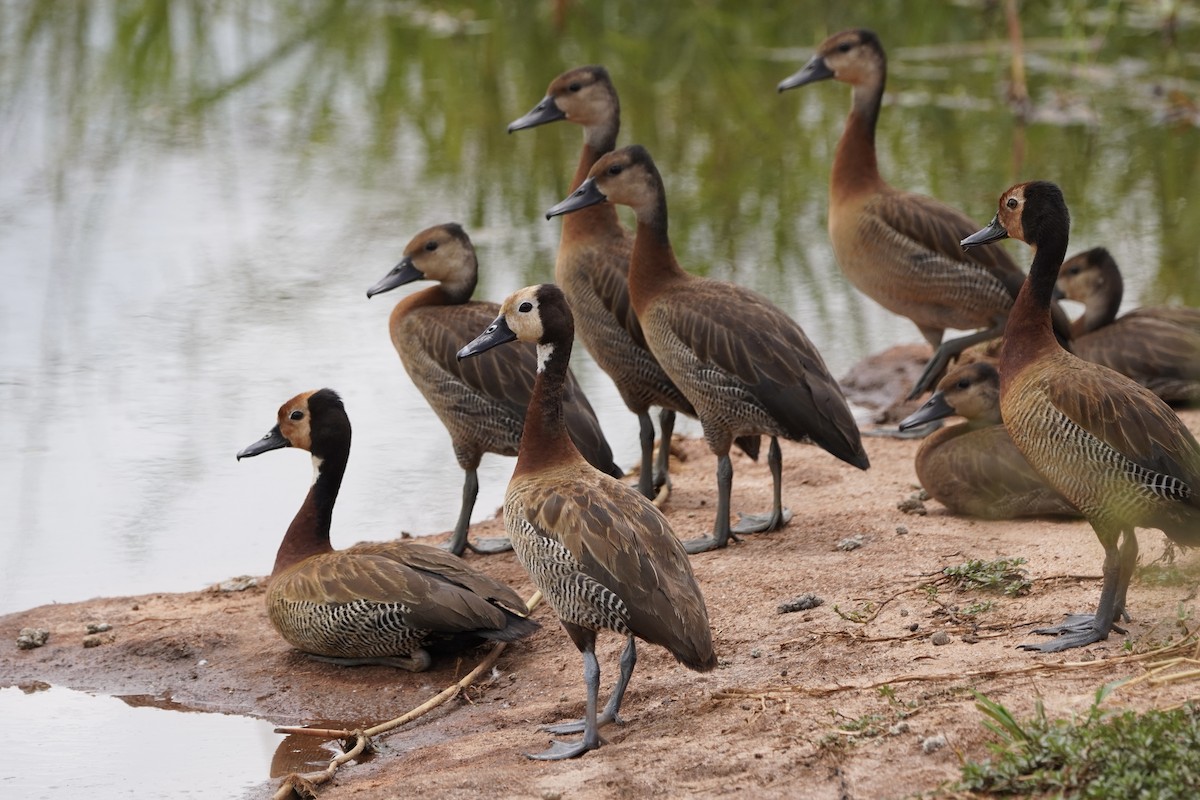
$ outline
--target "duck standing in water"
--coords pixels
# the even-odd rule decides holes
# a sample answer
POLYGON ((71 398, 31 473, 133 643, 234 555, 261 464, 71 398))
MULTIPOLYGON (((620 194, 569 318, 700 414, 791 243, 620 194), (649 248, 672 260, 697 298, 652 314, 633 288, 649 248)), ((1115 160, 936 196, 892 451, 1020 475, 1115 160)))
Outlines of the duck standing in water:
POLYGON ((582 654, 587 697, 584 719, 545 728, 556 734, 583 733, 579 741, 555 741, 550 749, 528 757, 545 761, 576 757, 600 746, 599 726, 619 721, 618 712, 636 661, 636 638, 664 647, 690 670, 711 671, 716 665, 706 606, 686 553, 663 514, 640 492, 588 465, 566 432, 562 398, 574 336, 573 317, 561 289, 551 284, 523 288, 504 300, 497 320, 458 353, 464 360, 513 340, 537 344, 537 372, 515 469, 507 490, 504 508, 505 523, 516 554, 582 654), (603 711, 598 713, 599 665, 594 651, 597 632, 608 629, 628 637, 620 662, 621 674, 603 711))
POLYGON ((511 588, 471 568, 461 559, 437 547, 406 540, 359 544, 344 550, 333 550, 330 539, 332 513, 348 460, 352 430, 340 396, 327 388, 300 394, 280 406, 276 425, 262 438, 237 453, 238 460, 281 448, 294 447, 311 452, 315 475, 307 495, 280 544, 265 598, 270 622, 287 642, 313 657, 341 665, 383 664, 418 672, 432 663, 425 645, 449 639, 513 641, 534 632, 539 624, 525 617, 526 604, 511 588))
MULTIPOLYGON (((471 300, 478 278, 478 260, 469 236, 457 222, 427 227, 411 239, 400 262, 366 292, 368 298, 414 281, 431 280, 439 282, 399 300, 389 319, 389 336, 410 378, 450 433, 456 458, 465 475, 459 516, 447 548, 456 556, 467 548, 483 554, 509 550, 509 543, 503 539, 468 542, 468 530, 479 487, 477 471, 484 452, 515 457, 519 447, 521 429, 533 384, 534 347, 513 347, 464 364, 455 357, 459 345, 496 317, 499 307, 496 303, 471 300)), ((587 460, 613 477, 622 477, 593 409, 573 375, 568 375, 564 391, 568 430, 587 460)))
MULTIPOLYGON (((852 105, 835 153, 830 179, 829 233, 836 260, 848 279, 862 292, 893 313, 909 318, 936 352, 908 396, 912 400, 936 383, 951 359, 970 346, 999 336, 1025 275, 1002 247, 983 247, 964 253, 957 243, 976 228, 971 218, 933 198, 892 187, 879 175, 874 136, 886 83, 887 59, 880 39, 872 30, 845 30, 826 39, 802 69, 777 84, 780 92, 832 78, 852 86, 852 105), (943 342, 945 329, 976 332, 943 342)), ((1067 319, 1055 308, 1059 336, 1068 336, 1067 319)))
POLYGON ((1087 518, 1104 549, 1103 582, 1098 610, 1092 615, 1070 615, 1063 625, 1036 631, 1057 637, 1045 643, 1021 645, 1026 649, 1052 653, 1105 640, 1118 617, 1127 619, 1126 596, 1137 558, 1136 527, 1158 528, 1179 545, 1200 546, 1200 445, 1171 408, 1149 390, 1109 368, 1076 357, 1059 346, 1051 327, 1050 310, 1056 280, 1068 246, 1070 218, 1062 193, 1055 184, 1037 181, 1015 185, 1000 196, 999 209, 990 226, 962 240, 965 248, 1012 237, 1033 246, 1035 253, 1029 274, 1008 317, 999 363, 1002 415, 1013 441, 1033 466, 1087 518))
POLYGON ((666 194, 661 175, 645 147, 634 145, 610 153, 598 160, 579 189, 547 211, 547 217, 574 212, 605 201, 632 207, 638 222, 629 273, 630 297, 653 354, 695 407, 709 448, 717 457, 718 502, 712 537, 686 542, 689 554, 725 547, 733 534, 779 530, 791 517, 782 504, 782 456, 777 437, 813 442, 838 458, 862 470, 870 466, 857 424, 839 387, 827 369, 819 353, 798 324, 760 294, 731 283, 703 278, 682 270, 669 241, 666 194), (735 529, 729 519, 733 469, 729 449, 736 438, 764 435, 771 437, 768 461, 773 480, 773 509, 766 514, 746 515, 735 529))

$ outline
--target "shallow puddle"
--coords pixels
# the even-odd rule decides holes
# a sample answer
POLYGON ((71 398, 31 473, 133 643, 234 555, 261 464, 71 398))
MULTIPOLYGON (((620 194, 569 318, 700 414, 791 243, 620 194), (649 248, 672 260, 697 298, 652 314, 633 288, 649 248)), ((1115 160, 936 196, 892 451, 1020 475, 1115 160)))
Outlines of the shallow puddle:
POLYGON ((324 765, 331 754, 305 741, 300 748, 274 731, 271 722, 240 716, 190 711, 167 700, 145 696, 124 698, 92 695, 59 687, 21 689, 14 687, 0 689, 0 765, 0 796, 28 800, 69 797, 204 798, 260 797, 267 780, 275 775, 324 765))

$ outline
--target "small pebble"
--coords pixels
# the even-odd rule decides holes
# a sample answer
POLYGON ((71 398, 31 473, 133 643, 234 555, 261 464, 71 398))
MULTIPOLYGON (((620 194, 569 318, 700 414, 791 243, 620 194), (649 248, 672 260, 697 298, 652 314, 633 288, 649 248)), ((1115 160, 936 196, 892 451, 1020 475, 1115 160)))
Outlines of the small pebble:
POLYGON ((778 605, 777 612, 781 614, 807 610, 823 605, 824 599, 812 593, 806 593, 788 601, 786 601, 778 605))
POLYGON ((863 547, 866 542, 861 534, 857 534, 843 539, 837 543, 837 549, 844 551, 851 551, 863 547))
POLYGON ((943 733, 923 739, 921 742, 922 751, 926 754, 931 754, 943 748, 947 745, 947 740, 943 733))
POLYGON ((901 535, 905 535, 909 532, 907 527, 903 525, 898 525, 895 530, 896 534, 901 535))
POLYGON ((220 592, 241 592, 258 585, 257 578, 250 576, 238 576, 224 581, 216 585, 216 590, 220 592))
POLYGON ((86 627, 86 633, 91 634, 96 634, 106 632, 112 630, 112 625, 108 623, 89 623, 86 627))
POLYGON ((751 651, 750 656, 756 659, 762 657, 762 652, 760 648, 756 648, 751 651))
POLYGON ((936 646, 947 645, 950 641, 950 636, 945 630, 936 631, 931 638, 932 643, 936 646))
POLYGON ((897 735, 907 733, 910 729, 910 724, 906 721, 900 721, 890 727, 889 732, 890 735, 897 735))
POLYGON ((916 632, 919 628, 919 624, 915 622, 909 625, 907 629, 911 632, 916 632))
POLYGON ((902 501, 897 504, 897 509, 904 513, 923 516, 927 514, 927 510, 923 503, 918 499, 911 497, 902 501))
POLYGON ((906 609, 900 609, 899 614, 901 617, 905 617, 909 615, 910 612, 906 609))
POLYGON ((84 648, 93 648, 102 644, 101 636, 93 634, 85 637, 82 642, 84 648))
POLYGON ((45 645, 49 637, 49 632, 41 629, 31 628, 22 628, 19 632, 16 640, 17 648, 25 650, 34 649, 45 645))

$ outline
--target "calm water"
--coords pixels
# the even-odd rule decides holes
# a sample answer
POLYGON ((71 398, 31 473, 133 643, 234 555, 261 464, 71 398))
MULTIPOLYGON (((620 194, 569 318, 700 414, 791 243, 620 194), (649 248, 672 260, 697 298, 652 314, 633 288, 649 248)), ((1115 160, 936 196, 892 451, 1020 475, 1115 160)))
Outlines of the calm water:
MULTIPOLYGON (((455 219, 467 226, 482 259, 479 295, 490 299, 551 276, 559 226, 541 213, 564 195, 580 142, 579 129, 565 123, 508 136, 504 127, 540 99, 549 80, 566 67, 600 61, 612 71, 624 106, 622 141, 646 143, 666 174, 675 247, 685 267, 745 283, 767 293, 799 319, 837 375, 870 351, 919 338, 912 324, 884 312, 847 286, 832 259, 825 230, 828 166, 848 103, 848 88, 830 82, 777 96, 774 85, 804 62, 824 34, 859 23, 879 29, 891 56, 889 91, 879 130, 881 167, 894 184, 937 195, 987 223, 999 192, 1017 179, 1041 177, 1060 181, 1072 206, 1077 247, 1108 244, 1128 273, 1129 302, 1200 301, 1200 141, 1194 105, 1200 97, 1200 27, 1189 3, 1172 42, 1164 38, 1154 3, 1083 13, 1053 4, 1024 19, 1032 94, 1042 120, 1022 128, 1001 100, 1007 67, 1001 18, 971 2, 930 2, 916 15, 910 2, 788 3, 785 10, 749 13, 735 2, 574 4, 559 28, 547 3, 0 2, 0 280, 0 444, 9 455, 0 468, 0 612, 100 595, 191 590, 236 574, 263 574, 312 474, 305 454, 285 450, 238 464, 233 454, 272 426, 277 406, 296 392, 329 385, 343 393, 356 432, 354 452, 335 520, 335 544, 448 530, 457 514, 462 481, 445 432, 406 378, 386 334, 386 319, 400 291, 367 302, 364 291, 394 263, 410 235, 431 224, 455 219)), ((575 364, 622 464, 636 461, 636 425, 605 376, 581 352, 575 364)), ((475 518, 491 517, 499 505, 512 461, 488 457, 475 518)))

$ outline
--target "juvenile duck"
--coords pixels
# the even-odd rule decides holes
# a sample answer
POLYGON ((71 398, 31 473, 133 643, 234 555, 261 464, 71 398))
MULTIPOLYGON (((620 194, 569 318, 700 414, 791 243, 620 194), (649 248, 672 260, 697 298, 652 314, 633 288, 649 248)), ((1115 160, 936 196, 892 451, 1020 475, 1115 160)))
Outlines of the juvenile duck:
MULTIPOLYGON (((1003 249, 991 246, 964 253, 957 242, 976 229, 972 220, 959 211, 929 197, 896 189, 883 180, 877 166, 875 135, 886 79, 887 61, 880 39, 870 30, 845 30, 826 39, 803 68, 778 84, 779 92, 832 78, 852 86, 852 106, 836 150, 830 180, 829 231, 834 254, 845 275, 861 291, 892 312, 911 319, 936 352, 908 396, 912 400, 935 383, 951 359, 971 345, 998 337, 1025 275, 1003 249), (944 342, 945 329, 976 331, 944 342)), ((1057 310, 1060 335, 1067 336, 1067 321, 1057 310)))
POLYGON ((1070 218, 1062 193, 1055 184, 1037 181, 1015 185, 1000 196, 998 213, 988 227, 962 240, 966 248, 1012 236, 1034 247, 1032 267, 1007 321, 1000 359, 1001 413, 1014 442, 1034 468, 1084 514, 1105 550, 1102 591, 1096 615, 1070 615, 1063 625, 1036 631, 1057 636, 1047 643, 1022 645, 1025 649, 1054 652, 1105 640, 1118 617, 1128 618, 1125 599, 1137 556, 1136 527, 1157 528, 1183 547, 1200 545, 1200 445, 1169 406, 1150 391, 1109 368, 1079 358, 1064 350, 1053 335, 1050 323, 1051 298, 1068 243, 1070 218))
POLYGON ((702 278, 685 272, 676 259, 669 240, 665 189, 659 172, 646 149, 637 145, 616 150, 599 159, 580 188, 547 212, 547 218, 607 201, 632 207, 637 225, 629 275, 630 297, 652 352, 695 408, 711 451, 718 456, 718 504, 712 537, 685 543, 689 553, 724 547, 732 534, 777 530, 791 517, 782 507, 780 437, 816 443, 831 454, 862 470, 870 466, 857 426, 840 389, 801 327, 764 297, 735 284, 702 278), (735 437, 771 435, 768 463, 773 477, 774 504, 771 513, 745 517, 738 527, 731 530, 729 516, 733 468, 729 453, 735 437))
POLYGON ((573 339, 573 319, 563 292, 552 284, 523 288, 506 299, 496 320, 458 354, 467 359, 514 339, 537 345, 537 372, 515 469, 506 494, 504 520, 515 551, 583 657, 587 700, 584 720, 545 728, 555 734, 583 733, 577 742, 555 741, 550 749, 528 757, 547 761, 575 757, 600 746, 599 726, 619 721, 618 712, 636 660, 636 637, 664 647, 690 670, 709 671, 716 665, 706 607, 686 554, 663 514, 640 492, 588 465, 566 432, 563 397, 573 339), (595 652, 596 632, 607 629, 627 637, 619 678, 602 713, 598 715, 599 667, 595 652))
MULTIPOLYGON (((677 411, 695 417, 695 410, 652 355, 629 300, 627 277, 634 236, 622 225, 613 206, 598 205, 564 218, 554 277, 569 301, 575 318, 578 337, 600 367, 612 378, 625 405, 638 416, 641 455, 638 489, 651 499, 669 480, 669 449, 677 411), (649 411, 652 406, 660 407, 661 443, 656 464, 653 460, 654 430, 649 411)), ((582 183, 595 161, 615 148, 620 122, 620 108, 617 92, 604 66, 585 66, 566 71, 551 82, 544 97, 532 110, 507 126, 510 133, 563 119, 583 127, 583 146, 570 186, 572 191, 582 183)), ((757 454, 757 439, 750 445, 757 454)))
POLYGON ((1123 282, 1115 261, 1103 247, 1078 254, 1065 262, 1059 270, 1057 288, 1066 298, 1084 303, 1084 313, 1072 323, 1072 351, 1083 359, 1105 365, 1133 379, 1172 405, 1200 404, 1200 309, 1177 307, 1143 307, 1118 317, 1123 291, 1123 282))
POLYGON ((921 487, 953 513, 991 519, 1008 519, 1027 516, 1056 515, 1078 517, 1080 512, 1035 471, 1014 444, 1002 422, 999 403, 1000 379, 994 365, 986 360, 954 367, 942 379, 928 402, 898 424, 901 431, 952 415, 964 416, 966 423, 942 428, 924 439, 915 458, 915 470, 921 487))
MULTIPOLYGON (((496 303, 471 300, 477 282, 478 262, 471 240, 459 224, 449 223, 424 229, 409 242, 399 263, 367 292, 368 298, 414 281, 433 280, 439 283, 405 297, 394 307, 389 320, 390 338, 409 376, 450 433, 455 456, 465 475, 460 513, 447 549, 458 556, 467 548, 484 554, 510 549, 505 539, 468 542, 468 530, 479 487, 477 472, 483 453, 516 456, 524 417, 533 386, 534 346, 512 347, 469 362, 460 362, 455 355, 459 346, 494 319, 500 307, 496 303)), ((587 460, 615 478, 622 475, 590 404, 573 375, 568 375, 564 390, 568 431, 587 460)))
POLYGON ((280 406, 276 425, 262 438, 237 453, 238 460, 280 448, 295 447, 311 452, 315 474, 310 489, 279 547, 266 596, 268 615, 277 632, 292 646, 319 659, 343 665, 384 664, 418 672, 432 663, 425 645, 447 639, 514 641, 538 629, 538 624, 524 616, 527 606, 512 589, 471 568, 464 561, 442 549, 406 540, 359 544, 344 550, 334 550, 329 542, 332 513, 348 460, 351 440, 350 424, 341 399, 333 390, 327 388, 300 394, 280 406))

